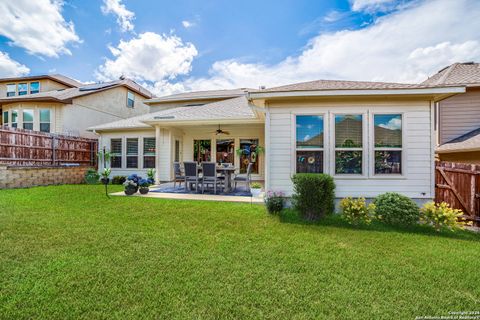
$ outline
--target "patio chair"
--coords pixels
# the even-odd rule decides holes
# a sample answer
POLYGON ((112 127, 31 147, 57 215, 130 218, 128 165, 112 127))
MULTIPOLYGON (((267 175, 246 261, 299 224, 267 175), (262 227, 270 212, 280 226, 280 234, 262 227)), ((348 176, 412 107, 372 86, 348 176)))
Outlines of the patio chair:
POLYGON ((236 175, 233 179, 234 185, 234 190, 236 190, 237 184, 238 182, 245 183, 247 191, 250 191, 251 174, 253 167, 254 163, 252 163, 250 162, 247 167, 246 173, 244 174, 240 174, 236 175))
POLYGON ((216 163, 214 162, 202 162, 202 169, 203 173, 202 180, 202 193, 204 193, 205 187, 205 185, 213 184, 214 190, 214 194, 216 194, 217 189, 217 185, 221 185, 223 191, 224 178, 217 176, 216 167, 216 163))
POLYGON ((181 183, 184 182, 185 182, 185 177, 182 173, 180 163, 178 162, 174 162, 173 166, 174 168, 174 188, 176 188, 176 184, 177 182, 179 183, 179 187, 181 187, 181 183))
POLYGON ((197 193, 198 191, 198 187, 199 183, 201 183, 202 179, 203 178, 199 176, 198 172, 197 163, 192 161, 193 162, 184 162, 185 178, 185 191, 188 191, 188 186, 192 184, 193 183, 195 183, 195 189, 197 193))

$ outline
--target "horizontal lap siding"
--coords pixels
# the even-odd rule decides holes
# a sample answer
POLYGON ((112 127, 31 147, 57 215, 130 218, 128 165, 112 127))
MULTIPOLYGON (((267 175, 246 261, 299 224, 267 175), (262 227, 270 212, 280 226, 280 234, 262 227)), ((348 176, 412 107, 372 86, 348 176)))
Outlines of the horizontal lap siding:
POLYGON ((480 127, 480 90, 469 89, 466 93, 449 98, 440 102, 440 143, 442 144, 480 127))
MULTIPOLYGON (((359 178, 335 178, 336 186, 336 197, 354 196, 374 197, 382 193, 389 191, 401 193, 412 198, 432 198, 432 164, 431 115, 428 101, 423 101, 415 104, 409 103, 405 105, 400 104, 387 106, 375 106, 359 105, 358 107, 350 105, 348 109, 354 112, 362 113, 368 110, 373 113, 390 112, 400 112, 404 114, 404 149, 405 155, 403 167, 406 173, 404 177, 394 179, 369 177, 359 178)), ((271 190, 283 191, 290 195, 292 191, 291 177, 294 166, 294 145, 292 113, 321 113, 346 111, 346 109, 332 107, 308 105, 304 107, 280 107, 270 106, 270 125, 269 129, 270 141, 269 149, 270 165, 270 176, 269 186, 271 190)), ((369 147, 364 149, 367 154, 367 163, 373 160, 369 153, 369 147)), ((370 135, 370 126, 368 126, 368 134, 370 135)), ((330 171, 335 170, 331 164, 330 171)), ((328 155, 325 161, 330 161, 328 155)), ((371 170, 369 165, 367 171, 371 170)))

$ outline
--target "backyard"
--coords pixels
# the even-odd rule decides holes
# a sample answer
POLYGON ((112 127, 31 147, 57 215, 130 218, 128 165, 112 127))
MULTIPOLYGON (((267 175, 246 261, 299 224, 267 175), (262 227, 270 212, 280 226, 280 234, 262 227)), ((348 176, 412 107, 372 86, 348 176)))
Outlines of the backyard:
MULTIPOLYGON (((246 204, 171 200, 134 197, 105 197, 102 186, 70 185, 0 191, 0 319, 65 318, 101 319, 108 318, 187 318, 202 319, 237 318, 303 319, 310 318, 413 319, 417 316, 446 316, 450 312, 480 310, 480 235, 467 232, 439 233, 427 228, 396 229, 374 224, 368 227, 351 227, 336 217, 330 217, 315 224, 302 223, 292 211, 286 211, 281 217, 268 215, 263 206, 246 204)), ((121 187, 112 185, 111 191, 120 191, 121 187)))

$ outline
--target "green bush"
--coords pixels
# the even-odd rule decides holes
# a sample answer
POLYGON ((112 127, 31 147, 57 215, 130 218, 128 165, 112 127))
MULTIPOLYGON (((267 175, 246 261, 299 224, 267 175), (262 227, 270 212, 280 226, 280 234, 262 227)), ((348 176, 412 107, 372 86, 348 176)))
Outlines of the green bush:
POLYGON ((439 232, 442 228, 450 229, 452 232, 459 229, 463 229, 467 225, 469 225, 463 217, 462 219, 463 212, 458 209, 451 208, 449 204, 445 202, 435 204, 433 201, 425 204, 420 210, 421 215, 420 217, 420 221, 431 225, 439 232))
POLYGON ((414 201, 407 197, 393 192, 388 192, 375 198, 374 203, 376 207, 375 213, 377 219, 385 223, 393 225, 410 225, 418 223, 419 221, 420 212, 418 207, 414 201))
POLYGON ((341 213, 343 218, 350 224, 358 224, 362 223, 366 224, 370 224, 375 211, 375 204, 371 203, 367 206, 365 198, 354 199, 350 197, 348 197, 341 200, 340 205, 341 213))
POLYGON ((276 192, 268 191, 266 195, 264 201, 268 212, 272 214, 275 214, 279 213, 283 210, 285 203, 285 196, 283 192, 276 192))
POLYGON ((292 203, 294 207, 304 219, 311 220, 317 220, 325 215, 333 213, 334 209, 334 203, 335 193, 334 195, 335 184, 332 177, 326 174, 302 173, 298 174, 295 174, 292 178, 294 189, 294 193, 292 197, 292 203))
POLYGON ((118 185, 122 185, 125 182, 127 177, 125 176, 114 176, 112 179, 112 184, 118 185))
POLYGON ((84 178, 86 183, 89 184, 95 184, 99 182, 100 176, 100 175, 95 168, 89 168, 86 172, 84 178))

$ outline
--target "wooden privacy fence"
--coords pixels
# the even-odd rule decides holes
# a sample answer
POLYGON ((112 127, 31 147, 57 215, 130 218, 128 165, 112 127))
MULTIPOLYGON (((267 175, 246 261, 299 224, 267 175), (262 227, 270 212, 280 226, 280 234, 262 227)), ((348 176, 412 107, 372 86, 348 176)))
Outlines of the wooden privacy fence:
POLYGON ((96 166, 96 162, 97 140, 78 137, 67 136, 6 127, 0 127, 0 163, 19 166, 74 165, 87 165, 96 166))
POLYGON ((444 201, 448 203, 453 207, 462 210, 468 220, 472 220, 476 224, 480 224, 480 165, 474 165, 441 161, 436 163, 435 186, 435 201, 440 202, 444 201))

